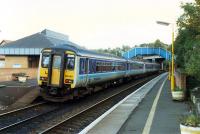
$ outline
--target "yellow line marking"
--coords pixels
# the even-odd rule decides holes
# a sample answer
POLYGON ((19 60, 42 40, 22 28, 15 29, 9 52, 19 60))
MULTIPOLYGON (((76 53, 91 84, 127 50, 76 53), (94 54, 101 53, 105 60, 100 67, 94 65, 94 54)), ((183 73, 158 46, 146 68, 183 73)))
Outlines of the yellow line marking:
POLYGON ((156 109, 159 98, 164 85, 167 79, 167 77, 163 82, 156 96, 156 98, 155 98, 152 106, 149 114, 144 128, 142 134, 149 134, 151 129, 152 124, 156 109))

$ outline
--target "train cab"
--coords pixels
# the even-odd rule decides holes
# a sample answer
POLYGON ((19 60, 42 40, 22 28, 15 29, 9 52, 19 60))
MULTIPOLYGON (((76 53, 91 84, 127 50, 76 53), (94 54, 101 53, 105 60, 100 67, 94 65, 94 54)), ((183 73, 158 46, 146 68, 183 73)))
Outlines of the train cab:
POLYGON ((63 49, 52 49, 48 48, 50 49, 44 49, 41 54, 40 63, 39 75, 38 82, 39 86, 44 90, 50 94, 55 95, 62 95, 66 94, 67 91, 74 87, 75 67, 75 62, 76 54, 72 51, 67 50, 63 49))

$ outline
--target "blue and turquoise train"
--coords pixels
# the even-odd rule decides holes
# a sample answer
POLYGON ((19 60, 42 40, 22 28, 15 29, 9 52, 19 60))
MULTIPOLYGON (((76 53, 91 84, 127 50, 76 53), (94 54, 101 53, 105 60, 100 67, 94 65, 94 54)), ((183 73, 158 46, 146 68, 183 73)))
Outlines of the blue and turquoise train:
POLYGON ((112 85, 126 81, 134 77, 148 74, 158 72, 160 68, 160 65, 156 63, 141 62, 132 60, 126 60, 126 59, 107 54, 100 54, 96 52, 84 49, 76 45, 66 44, 61 45, 48 48, 44 48, 41 53, 40 60, 38 75, 38 83, 41 88, 41 94, 43 98, 50 101, 61 102, 78 97, 84 94, 89 94, 99 89, 106 88, 112 85))

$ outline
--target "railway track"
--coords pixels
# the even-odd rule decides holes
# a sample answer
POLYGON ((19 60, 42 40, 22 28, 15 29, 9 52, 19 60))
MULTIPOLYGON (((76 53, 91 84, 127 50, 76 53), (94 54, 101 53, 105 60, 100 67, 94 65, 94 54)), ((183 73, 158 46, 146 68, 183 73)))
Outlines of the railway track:
MULTIPOLYGON (((16 114, 16 112, 13 112, 0 116, 0 123, 1 121, 0 129, 0 133, 42 133, 40 134, 47 133, 77 133, 79 132, 97 118, 110 108, 129 94, 154 77, 156 76, 154 75, 138 81, 122 90, 117 92, 116 93, 104 98, 105 99, 99 101, 99 100, 95 98, 97 100, 90 100, 85 99, 81 101, 71 103, 66 105, 67 104, 62 104, 62 106, 55 105, 47 106, 47 108, 41 108, 45 111, 41 112, 41 111, 36 114, 34 114, 34 107, 31 109, 33 110, 27 109, 27 112, 23 112, 16 114), (6 118, 8 119, 14 117, 15 117, 15 122, 14 119, 11 120, 6 122, 6 118), (24 116, 28 111, 31 112, 31 117, 29 112, 28 117, 24 116), (25 117, 22 120, 21 117, 25 117), (87 100, 86 102, 83 101, 87 100), (93 104, 90 103, 92 102, 93 104)), ((35 107, 36 111, 41 107, 35 107)))
POLYGON ((29 105, 25 107, 20 108, 9 111, 8 112, 0 113, 0 118, 6 115, 7 115, 17 112, 28 109, 29 108, 33 107, 47 103, 48 102, 40 102, 35 104, 29 105))
POLYGON ((146 79, 135 84, 129 87, 122 91, 112 95, 93 105, 79 112, 72 116, 67 118, 61 122, 60 122, 49 128, 39 133, 40 134, 44 134, 49 133, 47 134, 63 133, 61 134, 68 133, 77 133, 81 131, 82 129, 88 125, 93 121, 104 113, 109 109, 115 104, 121 100, 125 97, 132 92, 132 88, 136 89, 135 88, 140 86, 149 81, 149 77, 148 80, 146 79))
POLYGON ((19 124, 26 122, 43 114, 51 111, 57 108, 59 106, 53 106, 47 102, 38 102, 40 103, 33 104, 26 107, 20 108, 15 110, 0 114, 0 134, 3 131, 8 129, 19 124))

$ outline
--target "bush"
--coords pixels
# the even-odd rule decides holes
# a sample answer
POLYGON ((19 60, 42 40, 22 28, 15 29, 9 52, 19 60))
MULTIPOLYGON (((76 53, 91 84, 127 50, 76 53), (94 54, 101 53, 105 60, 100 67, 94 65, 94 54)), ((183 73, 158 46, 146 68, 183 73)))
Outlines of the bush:
POLYGON ((173 90, 176 91, 184 91, 184 89, 177 87, 173 90))
POLYGON ((198 115, 192 114, 187 115, 182 116, 182 118, 180 120, 181 124, 187 126, 196 127, 200 127, 200 117, 196 116, 198 115))

